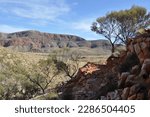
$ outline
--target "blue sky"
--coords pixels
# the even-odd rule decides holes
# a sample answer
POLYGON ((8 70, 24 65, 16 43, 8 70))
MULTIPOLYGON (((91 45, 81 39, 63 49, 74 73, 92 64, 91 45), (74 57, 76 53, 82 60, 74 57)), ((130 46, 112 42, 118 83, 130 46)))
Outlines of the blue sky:
POLYGON ((0 0, 0 32, 13 32, 27 30, 37 30, 43 32, 53 33, 64 34, 68 34, 77 35, 89 40, 92 40, 102 38, 102 37, 96 34, 90 30, 91 23, 96 20, 96 18, 102 16, 111 11, 126 9, 130 8, 134 5, 142 6, 146 8, 149 12, 150 10, 150 0, 0 0))

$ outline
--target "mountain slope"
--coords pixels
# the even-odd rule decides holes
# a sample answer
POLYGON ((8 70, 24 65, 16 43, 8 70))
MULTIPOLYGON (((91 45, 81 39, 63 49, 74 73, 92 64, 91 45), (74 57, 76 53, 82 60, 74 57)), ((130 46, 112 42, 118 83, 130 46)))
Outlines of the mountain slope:
POLYGON ((96 48, 100 48, 98 47, 109 50, 110 49, 110 45, 108 41, 106 40, 100 40, 92 41, 88 41, 80 37, 74 35, 58 34, 45 33, 37 31, 31 30, 28 31, 26 31, 11 33, 0 33, 0 45, 4 47, 8 47, 15 50, 19 51, 30 52, 28 51, 39 52, 47 52, 51 51, 51 48, 66 48, 64 47, 72 48, 81 47, 96 48))

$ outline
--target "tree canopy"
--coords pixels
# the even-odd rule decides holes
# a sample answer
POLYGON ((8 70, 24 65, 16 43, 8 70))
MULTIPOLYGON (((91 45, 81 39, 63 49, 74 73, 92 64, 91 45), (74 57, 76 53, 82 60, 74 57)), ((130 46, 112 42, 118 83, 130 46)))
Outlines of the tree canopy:
POLYGON ((128 40, 128 38, 131 38, 136 36, 136 32, 140 29, 142 28, 146 28, 150 26, 150 15, 144 7, 136 6, 132 6, 131 8, 127 10, 113 11, 109 13, 102 17, 97 18, 96 22, 93 23, 91 27, 91 30, 97 33, 102 35, 107 39, 108 39, 112 46, 112 52, 114 52, 114 44, 119 41, 120 42, 126 44, 128 40))

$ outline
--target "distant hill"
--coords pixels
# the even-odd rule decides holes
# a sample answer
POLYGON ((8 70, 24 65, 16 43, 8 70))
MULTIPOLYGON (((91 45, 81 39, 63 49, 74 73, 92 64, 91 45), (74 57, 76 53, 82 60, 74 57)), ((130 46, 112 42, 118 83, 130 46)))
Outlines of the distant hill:
POLYGON ((73 35, 59 34, 55 34, 39 32, 39 31, 30 30, 28 31, 24 31, 12 33, 0 33, 0 45, 4 47, 10 48, 18 51, 31 52, 31 51, 36 52, 48 52, 52 49, 50 48, 66 48, 64 47, 73 48, 81 47, 96 48, 100 48, 109 50, 110 49, 110 45, 108 41, 106 40, 98 40, 88 41, 81 37, 73 35))

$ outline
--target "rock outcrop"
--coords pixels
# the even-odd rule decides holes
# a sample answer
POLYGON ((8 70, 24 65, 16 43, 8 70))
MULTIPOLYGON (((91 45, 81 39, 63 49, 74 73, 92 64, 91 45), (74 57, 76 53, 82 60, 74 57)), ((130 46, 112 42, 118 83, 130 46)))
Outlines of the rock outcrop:
POLYGON ((100 99, 105 100, 107 99, 112 100, 116 100, 120 99, 125 100, 137 100, 150 99, 150 30, 147 30, 145 34, 143 36, 143 34, 133 39, 129 39, 127 46, 127 51, 121 52, 119 56, 111 55, 107 60, 107 64, 105 65, 100 65, 91 63, 87 63, 86 65, 79 69, 79 71, 77 75, 72 79, 62 86, 62 93, 61 98, 64 99, 100 99))
POLYGON ((76 77, 67 82, 67 84, 64 84, 63 88, 62 86, 62 99, 99 99, 101 95, 106 95, 108 91, 113 91, 113 89, 115 89, 117 85, 114 79, 112 78, 114 74, 108 73, 109 70, 110 72, 110 68, 105 65, 100 65, 91 63, 87 63, 86 65, 79 69, 79 71, 76 77))
POLYGON ((102 48, 106 50, 110 50, 111 47, 108 41, 106 40, 88 41, 78 36, 73 35, 59 34, 44 33, 37 31, 29 30, 31 31, 25 31, 13 33, 5 34, 7 33, 0 33, 0 45, 4 47, 8 47, 15 50, 20 51, 29 52, 27 51, 40 52, 50 52, 51 50, 51 48, 66 48, 64 47, 73 48, 80 47, 97 48, 102 48))

